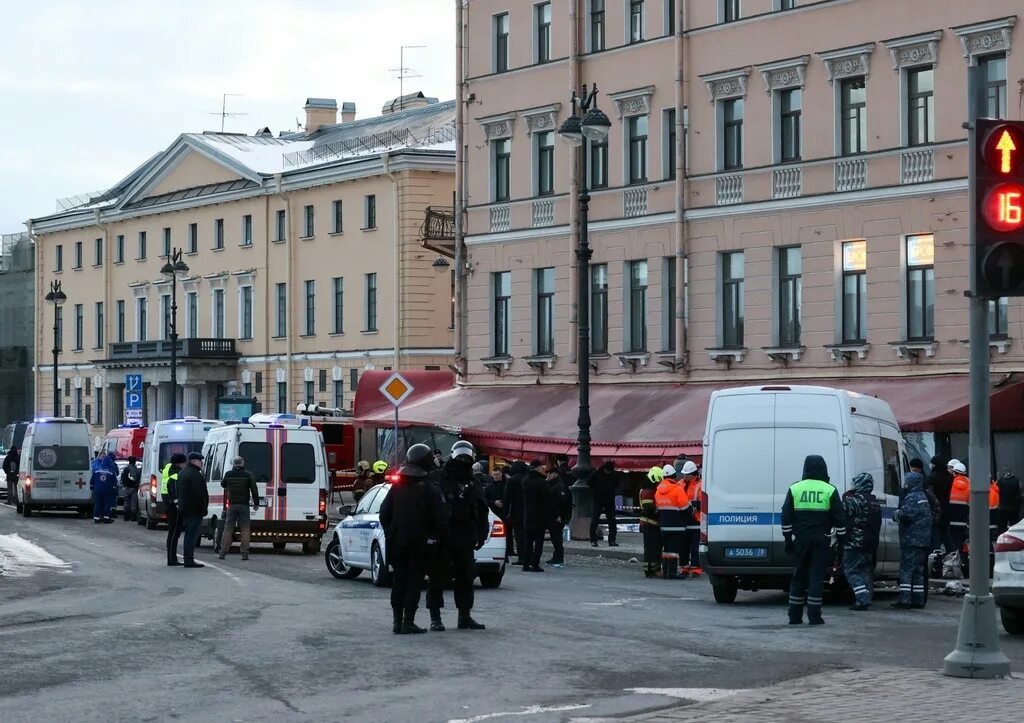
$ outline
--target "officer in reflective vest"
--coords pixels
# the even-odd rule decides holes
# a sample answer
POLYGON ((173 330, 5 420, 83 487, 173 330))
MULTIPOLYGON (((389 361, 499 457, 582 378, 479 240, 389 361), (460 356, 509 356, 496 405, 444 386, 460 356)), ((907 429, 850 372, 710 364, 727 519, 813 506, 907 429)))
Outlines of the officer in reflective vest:
POLYGON ((166 544, 168 566, 178 566, 182 564, 177 557, 177 548, 182 529, 182 520, 178 513, 176 485, 179 471, 187 462, 186 456, 181 453, 176 453, 171 456, 170 462, 161 471, 160 498, 166 509, 168 524, 168 530, 166 544))
POLYGON ((830 530, 834 527, 841 546, 846 530, 846 518, 838 491, 830 484, 826 463, 820 455, 810 455, 805 458, 802 480, 791 486, 786 495, 781 517, 786 552, 796 557, 796 565, 791 583, 789 603, 789 624, 794 625, 802 624, 805 603, 808 611, 808 620, 811 625, 824 625, 821 610, 825 574, 831 559, 830 530))

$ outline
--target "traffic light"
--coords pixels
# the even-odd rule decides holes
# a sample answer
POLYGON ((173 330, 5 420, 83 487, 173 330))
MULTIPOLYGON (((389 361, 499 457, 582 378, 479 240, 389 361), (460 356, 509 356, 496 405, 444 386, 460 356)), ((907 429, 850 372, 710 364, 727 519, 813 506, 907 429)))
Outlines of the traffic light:
POLYGON ((974 183, 971 193, 976 214, 975 239, 976 288, 978 296, 988 298, 1024 295, 1024 122, 987 119, 977 119, 974 146, 971 150, 971 161, 974 165, 974 183))

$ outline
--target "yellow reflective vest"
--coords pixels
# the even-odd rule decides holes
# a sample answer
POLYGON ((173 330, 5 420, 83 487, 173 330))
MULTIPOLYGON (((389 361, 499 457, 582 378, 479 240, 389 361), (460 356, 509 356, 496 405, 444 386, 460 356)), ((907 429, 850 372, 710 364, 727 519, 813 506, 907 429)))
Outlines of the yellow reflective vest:
POLYGON ((172 480, 177 481, 178 477, 178 470, 169 463, 163 469, 161 475, 160 493, 161 497, 164 501, 172 501, 176 500, 177 494, 173 495, 169 494, 169 482, 172 480))

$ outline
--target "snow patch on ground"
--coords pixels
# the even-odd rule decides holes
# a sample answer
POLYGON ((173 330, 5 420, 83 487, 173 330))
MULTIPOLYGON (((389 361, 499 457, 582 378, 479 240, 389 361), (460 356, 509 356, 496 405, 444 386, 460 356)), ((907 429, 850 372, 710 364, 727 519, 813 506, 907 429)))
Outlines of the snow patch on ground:
POLYGON ((743 689, 695 688, 629 688, 628 691, 639 695, 657 695, 693 701, 702 703, 714 701, 744 692, 743 689))
POLYGON ((17 534, 0 535, 0 576, 13 577, 27 577, 43 569, 64 570, 70 570, 70 564, 51 554, 41 547, 23 538, 17 534))

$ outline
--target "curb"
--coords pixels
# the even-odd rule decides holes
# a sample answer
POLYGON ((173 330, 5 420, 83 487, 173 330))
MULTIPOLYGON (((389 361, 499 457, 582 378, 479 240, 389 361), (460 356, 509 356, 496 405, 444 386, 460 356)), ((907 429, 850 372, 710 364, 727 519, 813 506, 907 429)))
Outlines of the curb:
POLYGON ((602 558, 618 560, 627 562, 632 559, 636 559, 639 563, 643 556, 643 553, 634 551, 602 547, 595 548, 591 547, 575 547, 565 546, 564 551, 565 555, 572 556, 602 558))

